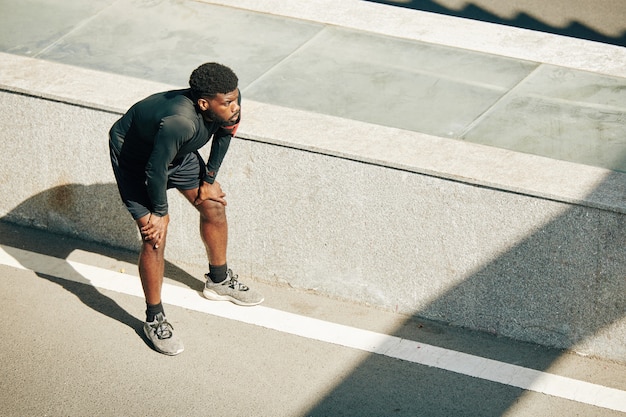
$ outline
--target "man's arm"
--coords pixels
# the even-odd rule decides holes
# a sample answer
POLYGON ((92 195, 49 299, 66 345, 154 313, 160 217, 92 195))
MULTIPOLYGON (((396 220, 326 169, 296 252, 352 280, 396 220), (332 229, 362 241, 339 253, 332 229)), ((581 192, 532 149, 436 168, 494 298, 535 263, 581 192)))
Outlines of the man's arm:
POLYGON ((236 131, 239 122, 231 126, 223 127, 218 130, 214 136, 212 143, 211 150, 206 167, 206 172, 202 182, 201 182, 195 204, 200 204, 206 200, 211 200, 226 205, 225 194, 222 190, 220 185, 216 180, 217 174, 229 147, 232 137, 236 131))
MULTIPOLYGON (((229 147, 231 139, 235 136, 241 120, 241 113, 235 123, 222 126, 214 133, 213 137, 210 155, 207 162, 206 169, 206 174, 203 179, 205 183, 214 184, 217 174, 229 147)), ((239 91, 238 100, 239 107, 241 105, 241 94, 239 91)))
POLYGON ((175 157, 180 147, 193 133, 193 125, 187 118, 174 116, 163 119, 160 127, 154 139, 152 152, 146 166, 146 183, 148 194, 153 206, 152 212, 160 216, 165 216, 168 212, 167 189, 167 177, 168 165, 175 157))
POLYGON ((206 166, 206 172, 203 181, 212 185, 215 181, 217 174, 227 152, 232 138, 232 134, 228 133, 224 128, 220 128, 213 137, 210 154, 206 166))

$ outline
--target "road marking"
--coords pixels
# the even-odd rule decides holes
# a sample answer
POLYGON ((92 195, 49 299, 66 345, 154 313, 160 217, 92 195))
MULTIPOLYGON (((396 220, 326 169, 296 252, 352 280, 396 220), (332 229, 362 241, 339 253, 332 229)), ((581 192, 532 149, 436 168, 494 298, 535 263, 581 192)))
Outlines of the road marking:
MULTIPOLYGON (((325 321, 262 306, 248 307, 239 307, 227 302, 210 302, 203 298, 198 291, 165 283, 163 291, 163 302, 169 304, 298 336, 386 356, 528 390, 617 411, 626 412, 626 391, 616 389, 464 353, 379 333, 325 321)), ((0 264, 11 267, 28 270, 94 286, 98 288, 144 298, 139 279, 135 276, 85 264, 0 245, 0 264)))

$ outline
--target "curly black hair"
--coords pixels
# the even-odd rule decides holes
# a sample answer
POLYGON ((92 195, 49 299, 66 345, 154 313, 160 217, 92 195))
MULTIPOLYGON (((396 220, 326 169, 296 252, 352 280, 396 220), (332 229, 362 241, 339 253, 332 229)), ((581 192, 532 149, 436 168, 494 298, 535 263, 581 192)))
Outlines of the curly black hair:
POLYGON ((190 77, 189 82, 192 92, 196 98, 207 97, 212 98, 220 93, 225 94, 234 91, 238 85, 238 78, 234 72, 229 68, 221 64, 212 62, 201 65, 193 71, 190 77))

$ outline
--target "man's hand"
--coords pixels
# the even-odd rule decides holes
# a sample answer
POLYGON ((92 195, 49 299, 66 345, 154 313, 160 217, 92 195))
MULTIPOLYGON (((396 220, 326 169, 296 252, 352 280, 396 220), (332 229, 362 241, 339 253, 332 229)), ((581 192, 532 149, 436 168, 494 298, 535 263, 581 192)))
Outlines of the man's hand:
POLYGON ((211 200, 217 202, 226 206, 227 202, 224 198, 225 194, 222 190, 220 184, 216 181, 212 184, 202 181, 202 182, 198 190, 198 195, 193 204, 198 205, 207 200, 211 200))
POLYGON ((169 222, 169 214, 161 217, 151 212, 147 219, 147 223, 140 228, 141 235, 144 241, 153 243, 154 249, 158 249, 162 244, 166 235, 169 222))

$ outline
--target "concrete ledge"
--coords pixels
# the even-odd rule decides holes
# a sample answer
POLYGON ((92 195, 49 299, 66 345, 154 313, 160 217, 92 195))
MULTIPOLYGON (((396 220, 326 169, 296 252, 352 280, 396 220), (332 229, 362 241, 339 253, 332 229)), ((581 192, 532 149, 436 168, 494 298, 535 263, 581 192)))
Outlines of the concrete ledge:
MULTIPOLYGON (((402 170, 569 203, 626 213, 626 174, 595 167, 583 165, 471 143, 376 125, 246 100, 246 119, 239 131, 241 136, 252 140, 305 150, 402 170), (326 126, 334 135, 319 135, 318 126, 326 126)), ((6 90, 106 111, 120 115, 136 101, 156 91, 182 87, 169 85, 7 54, 0 53, 2 76, 0 87, 6 90)))
MULTIPOLYGON (((625 174, 456 141, 247 101, 239 140, 234 141, 220 176, 229 199, 231 230, 230 262, 242 276, 314 290, 321 293, 519 339, 626 362, 625 271, 623 244, 626 234, 625 174), (338 141, 319 134, 320 124, 343 140, 338 141)), ((120 203, 108 161, 107 132, 112 122, 136 100, 154 91, 176 87, 4 54, 0 56, 3 134, 0 139, 11 162, 0 167, 3 195, 0 212, 4 219, 128 248, 139 245, 133 223, 120 203), (16 175, 15 165, 21 166, 21 176, 16 175)), ((206 261, 201 243, 196 239, 197 215, 174 191, 170 196, 173 220, 168 241, 168 260, 202 266, 206 261)))

